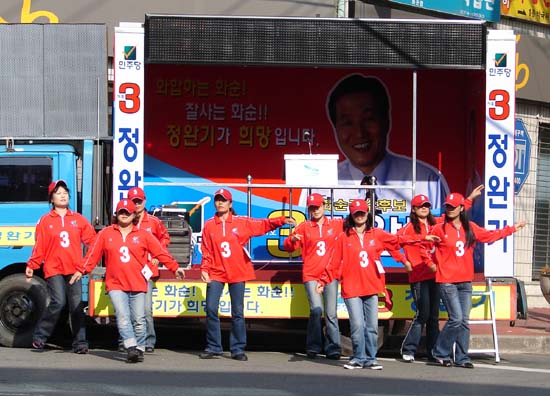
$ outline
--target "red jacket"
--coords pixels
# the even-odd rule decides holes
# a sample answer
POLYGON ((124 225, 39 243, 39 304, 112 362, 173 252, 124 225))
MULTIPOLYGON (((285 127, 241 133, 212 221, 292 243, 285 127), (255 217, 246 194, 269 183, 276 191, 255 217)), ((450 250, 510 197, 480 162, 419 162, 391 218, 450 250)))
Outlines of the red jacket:
POLYGON ((249 254, 245 250, 245 246, 251 237, 262 235, 285 224, 286 217, 282 216, 274 219, 255 219, 243 216, 235 216, 230 213, 225 222, 216 215, 205 223, 202 233, 202 260, 200 270, 208 273, 211 280, 227 283, 235 283, 255 279, 254 271, 249 254))
MULTIPOLYGON (((441 283, 449 283, 472 282, 474 274, 474 267, 473 254, 475 243, 471 247, 466 247, 466 242, 465 233, 461 224, 459 229, 454 227, 452 223, 443 223, 435 225, 431 233, 440 237, 442 242, 436 243, 435 257, 437 264, 436 282, 441 283)), ((515 233, 515 226, 507 226, 498 230, 487 230, 472 222, 469 222, 471 229, 475 235, 475 240, 483 243, 496 241, 515 233)))
MULTIPOLYGON (((168 232, 166 228, 162 222, 158 217, 150 215, 145 211, 142 214, 141 220, 138 224, 138 228, 146 231, 150 233, 155 236, 160 243, 163 248, 166 248, 170 243, 170 237, 168 232)), ((153 273, 152 277, 156 279, 159 275, 159 270, 157 265, 153 265, 150 261, 149 266, 153 273)))
POLYGON ((349 237, 344 231, 337 237, 331 259, 320 279, 320 284, 327 284, 338 278, 341 282, 341 294, 343 298, 348 298, 373 295, 385 292, 385 277, 380 256, 383 251, 387 250, 396 261, 405 262, 405 258, 399 251, 401 243, 418 239, 419 238, 399 237, 378 228, 371 228, 361 236, 356 233, 355 229, 351 229, 349 237))
MULTIPOLYGON (((433 256, 435 249, 433 242, 427 241, 420 242, 422 243, 408 244, 403 246, 406 256, 412 267, 412 271, 408 274, 409 278, 409 283, 413 283, 431 279, 435 279, 435 272, 430 270, 430 266, 434 264, 434 258, 433 256)), ((426 224, 420 223, 420 234, 416 233, 413 225, 409 222, 397 232, 397 235, 419 236, 423 240, 426 235, 430 234, 433 227, 426 224)), ((464 202, 465 211, 472 207, 472 201, 467 198, 464 202)), ((446 216, 444 215, 435 218, 437 223, 442 223, 446 216)))
POLYGON ((343 230, 343 218, 336 218, 332 219, 324 216, 323 224, 309 220, 298 225, 290 236, 285 239, 283 245, 286 251, 292 252, 302 247, 303 270, 302 273, 303 282, 314 280, 318 280, 328 264, 328 260, 334 246, 336 238, 343 230), (292 237, 297 234, 301 235, 302 239, 296 241, 292 241, 292 237))
POLYGON ((30 258, 27 263, 28 267, 34 270, 38 270, 43 263, 44 277, 47 278, 57 275, 67 275, 74 274, 78 268, 82 260, 82 242, 86 245, 90 245, 96 236, 95 231, 89 222, 81 214, 67 209, 66 215, 62 217, 53 210, 41 217, 36 227, 36 241, 30 258))
POLYGON ((100 231, 94 243, 87 253, 80 271, 84 274, 89 273, 96 265, 103 255, 105 259, 106 273, 105 281, 107 291, 116 290, 142 292, 147 292, 147 281, 140 271, 148 261, 149 254, 160 261, 173 272, 180 268, 178 264, 154 236, 147 232, 139 229, 134 225, 131 231, 124 240, 118 225, 114 224, 100 231))
MULTIPOLYGON (((412 271, 408 273, 410 283, 418 282, 431 279, 435 279, 435 272, 431 271, 429 267, 434 264, 433 262, 432 255, 433 243, 429 241, 424 241, 416 244, 408 244, 403 247, 406 256, 412 267, 412 271)), ((416 233, 412 224, 408 223, 398 231, 396 235, 403 236, 415 236, 423 238, 430 233, 430 227, 428 224, 420 223, 420 234, 416 233)))

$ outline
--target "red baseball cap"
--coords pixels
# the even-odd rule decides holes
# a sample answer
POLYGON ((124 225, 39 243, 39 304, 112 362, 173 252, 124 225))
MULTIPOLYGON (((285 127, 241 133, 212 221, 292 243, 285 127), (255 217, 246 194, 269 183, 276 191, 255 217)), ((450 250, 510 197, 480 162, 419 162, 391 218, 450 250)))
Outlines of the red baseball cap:
POLYGON ((459 193, 452 193, 448 195, 447 196, 445 202, 446 205, 449 205, 453 207, 456 207, 464 204, 464 197, 459 193))
POLYGON ((307 197, 307 207, 313 206, 320 207, 324 205, 324 199, 322 195, 317 193, 313 193, 307 197))
POLYGON ((368 213, 369 209, 368 205, 366 201, 362 199, 355 199, 351 201, 349 208, 350 212, 353 216, 356 212, 363 212, 368 213))
POLYGON ((49 186, 48 189, 48 195, 50 196, 53 192, 58 186, 61 186, 68 190, 68 188, 66 182, 63 180, 58 180, 56 181, 52 181, 49 186))
POLYGON ((426 195, 420 194, 413 197, 413 199, 411 201, 411 206, 416 207, 420 207, 426 204, 427 204, 431 207, 432 205, 429 199, 426 195))
POLYGON ((219 195, 223 197, 226 200, 232 201, 232 195, 230 191, 226 189, 222 188, 221 188, 214 193, 214 197, 218 196, 219 195))
POLYGON ((120 201, 119 201, 116 207, 116 213, 117 213, 121 210, 125 210, 129 212, 130 214, 135 213, 135 205, 132 200, 128 199, 124 199, 120 201))
POLYGON ((145 194, 143 190, 139 187, 132 187, 128 192, 128 199, 132 200, 134 199, 138 199, 145 200, 145 194))

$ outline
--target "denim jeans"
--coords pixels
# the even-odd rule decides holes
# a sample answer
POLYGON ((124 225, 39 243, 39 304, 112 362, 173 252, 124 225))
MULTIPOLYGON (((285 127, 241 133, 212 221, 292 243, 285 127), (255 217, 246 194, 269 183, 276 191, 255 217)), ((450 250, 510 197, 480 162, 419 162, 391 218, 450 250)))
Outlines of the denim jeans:
POLYGON ((153 295, 154 281, 150 279, 148 282, 148 290, 145 297, 145 311, 146 327, 146 331, 145 346, 154 348, 156 343, 156 334, 154 326, 153 311, 153 303, 152 299, 153 295))
POLYGON ((73 340, 72 345, 73 349, 83 346, 87 347, 88 345, 86 338, 85 317, 82 301, 82 284, 80 280, 72 285, 68 284, 71 276, 56 275, 46 279, 47 287, 50 298, 50 302, 34 330, 33 340, 42 342, 46 342, 51 335, 59 319, 61 313, 66 304, 68 304, 70 325, 73 336, 73 340))
POLYGON ((469 322, 468 324, 472 301, 472 282, 463 282, 461 283, 445 283, 439 284, 441 298, 447 310, 449 318, 442 330, 432 351, 433 357, 439 359, 450 359, 453 348, 453 344, 455 344, 455 352, 454 363, 461 364, 471 361, 468 355, 470 333, 469 322))
POLYGON ((321 323, 321 317, 323 313, 323 301, 324 307, 326 332, 324 338, 324 351, 327 356, 341 354, 340 337, 337 314, 337 304, 338 282, 339 281, 335 280, 329 284, 325 285, 322 297, 316 291, 317 281, 306 281, 304 285, 309 302, 310 314, 307 328, 306 347, 307 352, 321 353, 323 345, 323 333, 321 323))
POLYGON ((378 345, 378 295, 368 296, 356 297, 344 299, 348 312, 349 316, 352 346, 352 356, 349 363, 355 362, 366 365, 378 362, 376 358, 378 345))
POLYGON ((440 299, 439 286, 434 279, 426 280, 412 283, 410 286, 416 307, 416 313, 402 345, 401 353, 414 356, 420 343, 422 334, 423 327, 426 326, 426 351, 429 358, 431 358, 431 352, 437 339, 439 332, 439 311, 440 299))
MULTIPOLYGON (((231 317, 230 350, 232 357, 244 353, 246 346, 246 330, 244 314, 244 300, 245 282, 229 283, 228 285, 231 303, 231 317)), ((207 285, 206 300, 206 320, 207 330, 205 352, 222 353, 223 351, 221 336, 220 320, 218 314, 220 298, 225 284, 217 281, 212 281, 207 285)))
POLYGON ((135 346, 139 349, 145 351, 145 296, 146 292, 135 292, 116 290, 111 290, 108 294, 115 309, 116 322, 120 337, 123 339, 124 347, 127 348, 135 346))

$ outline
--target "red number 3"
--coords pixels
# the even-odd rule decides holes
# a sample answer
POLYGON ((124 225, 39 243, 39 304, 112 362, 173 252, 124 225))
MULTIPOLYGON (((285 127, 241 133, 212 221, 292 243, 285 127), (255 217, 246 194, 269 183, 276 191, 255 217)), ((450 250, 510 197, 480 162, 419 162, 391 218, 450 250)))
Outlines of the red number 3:
POLYGON ((489 93, 489 100, 494 101, 494 106, 489 108, 489 114, 492 120, 504 120, 508 118, 510 114, 510 104, 509 106, 510 97, 508 91, 504 90, 494 90, 489 93), (501 109, 497 112, 497 108, 501 109))
POLYGON ((138 84, 132 83, 124 83, 119 86, 119 95, 125 99, 119 101, 119 108, 123 113, 127 113, 132 114, 137 112, 140 108, 140 88, 138 84))

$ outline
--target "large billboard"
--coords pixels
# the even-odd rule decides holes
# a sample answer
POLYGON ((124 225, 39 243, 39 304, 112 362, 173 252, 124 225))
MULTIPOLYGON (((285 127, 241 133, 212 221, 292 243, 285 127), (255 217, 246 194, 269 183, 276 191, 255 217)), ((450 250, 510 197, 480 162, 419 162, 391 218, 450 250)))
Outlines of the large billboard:
MULTIPOLYGON (((145 76, 146 117, 145 176, 148 182, 215 183, 226 185, 246 182, 250 174, 254 183, 285 185, 284 154, 305 154, 310 151, 303 132, 311 133, 313 154, 339 154, 339 184, 347 189, 324 190, 326 208, 337 216, 347 216, 349 199, 365 197, 367 190, 360 183, 367 173, 377 176, 377 224, 392 233, 406 223, 412 195, 422 193, 429 195, 438 214, 446 193, 453 190, 467 195, 475 185, 482 183, 484 171, 484 71, 442 70, 418 71, 416 81, 412 70, 353 69, 345 68, 251 67, 147 64, 145 76), (361 101, 359 93, 352 94, 350 99, 359 98, 359 102, 341 102, 341 96, 349 84, 377 90, 372 95, 385 102, 383 115, 376 115, 377 109, 363 110, 369 106, 361 101), (416 143, 416 183, 412 184, 413 163, 410 158, 416 143), (378 166, 368 165, 379 160, 378 166)), ((292 198, 286 188, 252 190, 252 215, 256 217, 276 216, 289 210, 291 205, 298 220, 306 217, 303 198, 307 191, 293 190, 292 198)), ((156 186, 147 192, 148 204, 159 205, 169 202, 205 202, 215 189, 207 186, 175 187, 171 185, 163 187, 156 186)), ((254 251, 258 260, 289 257, 281 250, 282 239, 288 230, 284 229, 263 239, 256 238, 254 251)), ((243 186, 233 190, 236 212, 246 215, 248 195, 243 186)), ((201 209, 205 219, 213 215, 213 206, 211 202, 201 209)), ((383 263, 387 266, 396 266, 388 256, 383 263)), ((473 214, 479 209, 475 204, 473 214)))

